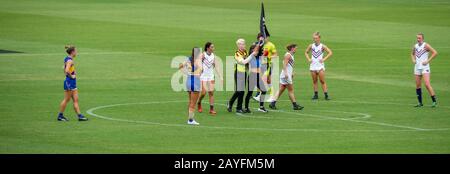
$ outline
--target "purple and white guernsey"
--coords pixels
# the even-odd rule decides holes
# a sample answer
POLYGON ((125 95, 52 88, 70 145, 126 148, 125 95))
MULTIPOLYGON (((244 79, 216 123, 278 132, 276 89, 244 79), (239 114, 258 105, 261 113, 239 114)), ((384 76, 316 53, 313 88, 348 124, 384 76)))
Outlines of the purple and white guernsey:
POLYGON ((200 78, 203 81, 210 81, 214 80, 214 73, 215 61, 215 57, 214 53, 211 53, 209 56, 205 51, 204 56, 204 57, 202 61, 202 68, 203 70, 201 75, 200 78))
POLYGON ((430 67, 429 63, 425 65, 423 65, 423 62, 427 61, 429 55, 429 51, 426 48, 426 44, 428 44, 424 42, 421 44, 417 43, 414 47, 414 52, 416 63, 414 69, 415 74, 417 75, 421 75, 425 73, 430 73, 430 67))
POLYGON ((321 43, 317 45, 314 42, 311 46, 311 58, 312 60, 310 66, 310 71, 316 71, 325 70, 325 68, 324 63, 319 62, 323 59, 323 53, 324 47, 323 49, 323 44, 321 43))

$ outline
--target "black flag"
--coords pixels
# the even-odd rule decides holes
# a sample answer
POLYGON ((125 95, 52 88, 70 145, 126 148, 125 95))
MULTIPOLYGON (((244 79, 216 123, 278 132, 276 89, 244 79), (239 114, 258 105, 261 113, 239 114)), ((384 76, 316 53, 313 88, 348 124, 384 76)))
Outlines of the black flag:
POLYGON ((262 33, 264 37, 264 38, 269 37, 270 37, 270 35, 268 31, 267 27, 265 23, 265 18, 264 5, 265 4, 261 3, 261 9, 260 24, 260 33, 262 33))

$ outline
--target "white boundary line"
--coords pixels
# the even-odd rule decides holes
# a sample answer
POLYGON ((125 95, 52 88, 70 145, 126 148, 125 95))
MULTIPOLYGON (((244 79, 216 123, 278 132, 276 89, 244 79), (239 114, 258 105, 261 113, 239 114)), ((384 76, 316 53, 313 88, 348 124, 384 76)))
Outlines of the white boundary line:
MULTIPOLYGON (((93 113, 95 110, 119 106, 134 105, 151 104, 172 103, 176 103, 187 102, 185 101, 161 101, 157 102, 150 102, 128 103, 116 104, 100 106, 92 108, 87 111, 88 114, 98 118, 113 121, 133 123, 146 124, 163 126, 184 127, 194 127, 216 129, 244 130, 276 131, 293 131, 316 132, 391 132, 414 131, 445 131, 450 129, 450 128, 428 129, 419 128, 407 126, 397 125, 385 123, 366 121, 339 118, 313 115, 312 114, 302 115, 315 117, 332 120, 336 120, 356 122, 369 124, 373 124, 383 126, 402 128, 404 130, 332 130, 310 129, 288 129, 266 128, 246 128, 232 127, 210 126, 193 126, 185 124, 170 124, 153 122, 145 121, 139 121, 123 119, 113 118, 93 113)), ((277 111, 289 114, 300 115, 292 112, 281 111, 277 111)))

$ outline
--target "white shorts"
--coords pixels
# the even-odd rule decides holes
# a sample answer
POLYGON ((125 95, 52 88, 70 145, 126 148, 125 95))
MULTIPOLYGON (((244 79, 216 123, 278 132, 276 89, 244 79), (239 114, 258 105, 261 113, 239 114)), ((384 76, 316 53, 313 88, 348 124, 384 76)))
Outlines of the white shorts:
POLYGON ((419 68, 417 67, 419 66, 415 66, 414 70, 414 74, 417 75, 421 75, 425 74, 429 73, 427 74, 431 73, 430 68, 429 66, 423 66, 419 68))
POLYGON ((212 81, 216 78, 214 78, 214 74, 201 74, 200 79, 202 81, 212 81))
POLYGON ((325 66, 322 64, 311 64, 310 67, 310 71, 314 72, 318 72, 322 70, 325 71, 325 66))
POLYGON ((280 78, 280 84, 285 85, 289 85, 293 84, 292 78, 287 77, 289 78, 281 77, 280 78))

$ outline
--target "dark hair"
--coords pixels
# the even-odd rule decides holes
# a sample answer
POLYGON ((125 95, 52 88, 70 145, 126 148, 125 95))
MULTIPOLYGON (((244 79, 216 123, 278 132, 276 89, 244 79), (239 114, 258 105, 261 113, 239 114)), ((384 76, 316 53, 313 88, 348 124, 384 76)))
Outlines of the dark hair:
POLYGON ((258 41, 260 37, 263 37, 263 33, 258 33, 257 36, 256 40, 257 39, 258 41))
POLYGON ((67 45, 65 46, 66 52, 66 53, 70 55, 75 49, 75 46, 71 45, 67 45))
POLYGON ((248 55, 250 55, 254 50, 256 46, 256 44, 252 44, 249 49, 248 51, 248 55))
POLYGON ((205 47, 204 51, 207 51, 207 47, 208 48, 214 43, 208 42, 205 43, 205 47))
POLYGON ((290 51, 294 48, 298 46, 295 44, 290 44, 286 46, 286 48, 289 52, 290 51))

